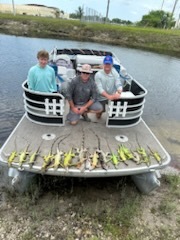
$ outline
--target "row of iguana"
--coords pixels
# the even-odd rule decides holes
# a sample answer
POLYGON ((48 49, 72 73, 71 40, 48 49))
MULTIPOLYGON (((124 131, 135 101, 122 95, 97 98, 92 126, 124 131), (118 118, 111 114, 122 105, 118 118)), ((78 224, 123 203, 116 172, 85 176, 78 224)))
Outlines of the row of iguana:
POLYGON ((60 169, 58 168, 63 168, 67 170, 72 166, 78 168, 81 172, 87 169, 91 171, 97 168, 101 167, 107 171, 109 167, 109 161, 113 164, 116 169, 118 169, 121 162, 128 166, 129 161, 133 161, 137 164, 145 163, 147 166, 151 166, 151 158, 153 158, 160 164, 162 164, 162 158, 158 152, 151 150, 150 146, 147 150, 140 146, 138 146, 135 150, 131 150, 123 144, 119 145, 116 154, 111 150, 107 142, 110 151, 106 153, 100 149, 100 140, 97 148, 91 154, 88 148, 84 147, 84 139, 80 148, 71 148, 67 153, 59 149, 59 144, 55 152, 57 153, 52 154, 52 148, 47 155, 41 156, 40 151, 40 147, 35 151, 30 153, 28 150, 29 144, 22 152, 18 153, 17 151, 12 151, 7 160, 9 168, 11 167, 13 162, 18 162, 19 168, 23 168, 23 164, 25 163, 29 165, 29 168, 32 168, 36 161, 38 156, 42 158, 42 162, 41 171, 44 172, 51 168, 55 170, 60 169))

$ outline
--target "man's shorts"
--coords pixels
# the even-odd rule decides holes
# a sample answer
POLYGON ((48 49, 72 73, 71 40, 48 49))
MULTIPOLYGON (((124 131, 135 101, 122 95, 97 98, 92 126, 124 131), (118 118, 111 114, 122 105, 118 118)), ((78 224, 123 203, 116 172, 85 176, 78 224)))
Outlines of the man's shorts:
MULTIPOLYGON (((79 114, 74 113, 72 110, 70 110, 67 116, 67 120, 71 122, 75 122, 79 120, 81 115, 79 114)), ((103 107, 100 102, 94 102, 88 109, 88 110, 93 111, 102 111, 103 109, 103 107)))

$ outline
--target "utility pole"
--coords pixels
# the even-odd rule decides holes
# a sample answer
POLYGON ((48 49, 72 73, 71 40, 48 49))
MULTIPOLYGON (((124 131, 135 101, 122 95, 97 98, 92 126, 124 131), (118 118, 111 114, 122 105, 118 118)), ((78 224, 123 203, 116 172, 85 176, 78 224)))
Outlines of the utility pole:
POLYGON ((161 7, 161 12, 162 10, 164 5, 164 1, 166 0, 163 0, 161 7))
POLYGON ((108 19, 108 15, 109 11, 110 0, 108 0, 107 4, 107 8, 106 15, 105 23, 107 23, 108 19))
POLYGON ((12 0, 13 13, 14 17, 16 14, 15 9, 14 0, 12 0))
POLYGON ((172 18, 177 4, 178 2, 178 0, 175 0, 175 1, 171 15, 172 15, 172 18))
POLYGON ((178 29, 180 26, 180 13, 176 22, 175 27, 176 28, 178 29))
POLYGON ((175 0, 174 4, 170 17, 169 28, 171 28, 171 24, 175 10, 176 6, 178 2, 178 0, 175 0))

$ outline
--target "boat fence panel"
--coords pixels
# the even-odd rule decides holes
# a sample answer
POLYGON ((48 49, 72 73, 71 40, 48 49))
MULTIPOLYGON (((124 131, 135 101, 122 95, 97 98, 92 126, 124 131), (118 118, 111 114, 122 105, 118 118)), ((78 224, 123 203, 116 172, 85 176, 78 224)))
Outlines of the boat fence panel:
POLYGON ((120 101, 117 102, 117 105, 114 105, 114 103, 112 100, 109 105, 109 111, 108 113, 109 117, 112 117, 114 113, 115 115, 115 117, 119 117, 121 114, 123 118, 124 117, 126 116, 127 105, 127 103, 125 100, 124 105, 123 104, 122 106, 120 101))
POLYGON ((60 113, 60 115, 63 115, 64 111, 64 100, 60 99, 62 100, 59 100, 59 102, 56 101, 56 99, 52 99, 52 101, 51 103, 47 97, 45 100, 45 110, 46 114, 50 114, 51 111, 55 116, 58 113, 60 113))
POLYGON ((24 101, 25 103, 25 105, 26 115, 29 120, 34 122, 36 123, 48 125, 59 125, 64 126, 65 124, 65 118, 64 114, 65 110, 65 104, 64 99, 60 99, 56 98, 52 99, 46 98, 44 102, 45 109, 44 107, 44 109, 31 106, 31 102, 29 100, 28 102, 24 101))
POLYGON ((27 84, 25 81, 22 86, 23 86, 24 91, 23 95, 24 99, 24 106, 26 113, 26 117, 31 121, 42 125, 63 126, 65 125, 65 100, 63 95, 59 93, 45 93, 35 92, 31 90, 28 89, 27 84))
POLYGON ((119 128, 126 127, 130 127, 135 125, 139 123, 141 116, 143 112, 144 105, 145 99, 142 103, 136 104, 129 104, 128 99, 127 101, 122 99, 123 100, 119 99, 120 100, 110 101, 109 100, 108 107, 106 123, 106 126, 109 127, 115 127, 119 128))

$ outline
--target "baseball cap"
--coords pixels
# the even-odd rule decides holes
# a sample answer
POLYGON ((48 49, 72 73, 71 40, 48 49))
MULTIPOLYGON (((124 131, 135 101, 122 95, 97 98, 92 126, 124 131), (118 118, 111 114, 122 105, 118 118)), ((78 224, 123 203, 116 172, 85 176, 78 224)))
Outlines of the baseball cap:
POLYGON ((112 56, 108 55, 107 57, 106 55, 103 61, 103 64, 113 64, 113 60, 112 56))

